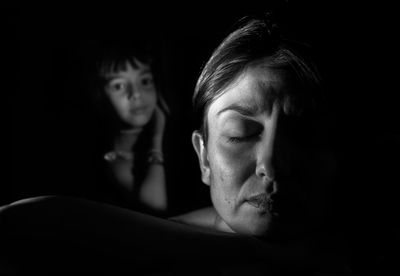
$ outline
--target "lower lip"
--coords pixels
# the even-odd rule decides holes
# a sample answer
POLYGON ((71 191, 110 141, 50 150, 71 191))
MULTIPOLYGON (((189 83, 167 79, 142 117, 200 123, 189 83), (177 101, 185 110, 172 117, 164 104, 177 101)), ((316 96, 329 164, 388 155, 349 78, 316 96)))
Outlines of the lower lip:
POLYGON ((142 107, 140 108, 133 109, 132 108, 131 113, 136 114, 141 114, 145 112, 146 111, 146 107, 142 107))
POLYGON ((267 214, 271 215, 275 217, 278 217, 279 215, 279 213, 274 206, 275 205, 266 204, 268 205, 258 204, 257 202, 247 201, 248 204, 254 208, 259 212, 262 214, 267 214))
POLYGON ((270 213, 270 207, 269 205, 259 204, 257 202, 247 201, 248 204, 253 207, 259 210, 260 212, 265 213, 270 213))

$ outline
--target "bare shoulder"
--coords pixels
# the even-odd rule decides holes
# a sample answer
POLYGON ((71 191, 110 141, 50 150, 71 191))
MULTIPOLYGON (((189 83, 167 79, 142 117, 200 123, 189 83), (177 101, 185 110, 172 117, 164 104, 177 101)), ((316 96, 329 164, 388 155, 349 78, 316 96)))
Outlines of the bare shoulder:
POLYGON ((200 209, 194 211, 170 218, 170 220, 186 224, 204 227, 209 228, 214 228, 216 213, 215 209, 212 207, 208 207, 200 209))

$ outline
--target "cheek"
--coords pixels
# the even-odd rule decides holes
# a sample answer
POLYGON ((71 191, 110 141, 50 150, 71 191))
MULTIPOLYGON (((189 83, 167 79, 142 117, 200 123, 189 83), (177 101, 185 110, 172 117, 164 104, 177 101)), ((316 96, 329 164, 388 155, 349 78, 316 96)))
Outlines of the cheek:
MULTIPOLYGON (((237 195, 244 184, 251 175, 254 170, 252 169, 253 165, 252 158, 251 149, 243 149, 233 148, 217 141, 214 145, 208 148, 212 154, 210 160, 209 158, 211 170, 211 183, 213 183, 212 188, 220 190, 229 200, 237 195)), ((226 197, 224 200, 228 200, 226 197)))
POLYGON ((231 144, 224 141, 221 138, 216 144, 216 162, 222 165, 227 175, 241 182, 251 175, 254 171, 255 164, 254 151, 251 145, 241 145, 231 144))
POLYGON ((129 102, 125 100, 123 99, 125 98, 118 97, 114 96, 116 97, 109 97, 110 102, 113 107, 117 113, 121 115, 121 116, 125 114, 125 113, 129 111, 129 102))
POLYGON ((150 106, 151 108, 155 108, 157 101, 157 95, 155 91, 149 91, 145 94, 144 98, 146 102, 146 104, 150 106))

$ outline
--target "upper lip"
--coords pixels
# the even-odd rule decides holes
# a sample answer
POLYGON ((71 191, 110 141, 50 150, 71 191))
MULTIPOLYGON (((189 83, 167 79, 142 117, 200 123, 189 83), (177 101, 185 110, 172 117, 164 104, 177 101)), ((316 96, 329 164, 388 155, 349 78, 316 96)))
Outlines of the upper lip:
POLYGON ((145 107, 147 106, 134 106, 136 107, 132 107, 131 110, 134 111, 140 111, 147 108, 145 107))

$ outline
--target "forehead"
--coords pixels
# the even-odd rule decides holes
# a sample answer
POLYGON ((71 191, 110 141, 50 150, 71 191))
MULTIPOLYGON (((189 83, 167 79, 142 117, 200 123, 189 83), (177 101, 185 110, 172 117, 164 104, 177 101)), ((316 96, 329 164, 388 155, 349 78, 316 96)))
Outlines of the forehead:
POLYGON ((240 75, 226 88, 222 91, 220 96, 211 103, 208 114, 211 116, 215 115, 226 107, 233 105, 239 105, 247 107, 255 112, 269 111, 271 105, 277 101, 282 102, 289 94, 290 89, 288 79, 288 74, 283 70, 270 68, 262 65, 254 66, 248 68, 240 75))
POLYGON ((123 75, 140 74, 151 73, 150 65, 149 65, 145 63, 141 62, 135 58, 134 57, 132 61, 128 61, 128 60, 121 64, 111 64, 108 69, 105 73, 104 76, 107 78, 112 78, 117 77, 123 75))

